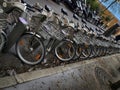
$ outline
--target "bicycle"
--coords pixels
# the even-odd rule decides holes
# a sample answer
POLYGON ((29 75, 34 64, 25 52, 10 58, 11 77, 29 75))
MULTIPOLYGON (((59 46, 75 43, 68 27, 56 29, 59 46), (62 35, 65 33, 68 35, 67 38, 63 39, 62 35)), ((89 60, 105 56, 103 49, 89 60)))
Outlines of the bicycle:
POLYGON ((16 48, 19 57, 23 62, 30 65, 34 65, 39 63, 44 59, 46 55, 52 51, 54 49, 55 54, 58 59, 63 61, 67 61, 71 60, 74 56, 75 49, 71 41, 67 39, 64 38, 65 36, 65 34, 61 32, 57 32, 61 30, 56 30, 56 29, 53 22, 54 22, 54 20, 52 21, 48 20, 50 19, 49 17, 46 21, 41 24, 39 29, 38 32, 32 32, 25 34, 21 37, 17 43, 17 50, 16 48), (61 34, 62 36, 63 38, 61 38, 61 34), (28 42, 28 44, 25 43, 26 42, 28 42), (43 45, 42 47, 39 45, 43 45), (29 58, 30 56, 33 58, 29 58), (21 43, 22 40, 22 45, 21 43), (72 54, 71 52, 72 50, 72 54), (24 40, 24 43, 23 42, 24 40), (28 54, 28 57, 27 56, 28 54))

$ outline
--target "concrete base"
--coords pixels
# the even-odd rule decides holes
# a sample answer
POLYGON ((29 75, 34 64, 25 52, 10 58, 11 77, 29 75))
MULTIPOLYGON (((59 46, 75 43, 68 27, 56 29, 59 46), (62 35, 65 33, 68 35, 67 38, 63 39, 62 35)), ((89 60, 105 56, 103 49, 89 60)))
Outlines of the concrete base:
POLYGON ((107 56, 99 58, 88 60, 62 66, 54 67, 56 68, 51 68, 40 70, 29 72, 24 73, 13 76, 8 77, 0 78, 0 88, 4 90, 111 90, 110 84, 118 81, 119 79, 120 81, 120 73, 118 70, 118 69, 120 66, 120 58, 119 54, 117 55, 115 55, 107 56))

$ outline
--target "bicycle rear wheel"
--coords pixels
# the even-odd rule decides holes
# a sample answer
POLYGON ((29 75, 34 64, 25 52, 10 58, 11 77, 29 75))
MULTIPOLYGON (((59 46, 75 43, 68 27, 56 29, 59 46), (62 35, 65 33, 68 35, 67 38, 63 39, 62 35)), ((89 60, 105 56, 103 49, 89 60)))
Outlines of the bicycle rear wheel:
POLYGON ((75 60, 79 59, 82 53, 82 46, 81 45, 77 45, 76 48, 76 53, 74 57, 74 61, 75 60))
POLYGON ((91 46, 87 46, 86 48, 86 46, 82 49, 82 53, 80 57, 82 59, 86 59, 90 57, 92 53, 92 49, 91 46))
POLYGON ((92 53, 93 57, 96 57, 100 55, 100 51, 99 48, 101 47, 96 46, 92 46, 92 53))
POLYGON ((19 58, 25 63, 30 65, 34 65, 40 63, 43 59, 45 55, 45 50, 43 42, 39 39, 41 38, 39 38, 35 35, 31 34, 26 34, 22 36, 18 41, 16 45, 17 45, 16 48, 17 53, 19 58))
POLYGON ((5 37, 1 32, 0 35, 0 53, 4 45, 6 40, 5 41, 5 37))
POLYGON ((62 61, 68 61, 72 59, 73 59, 73 58, 75 55, 76 50, 75 49, 74 44, 70 41, 61 41, 56 47, 55 49, 55 53, 58 59, 62 61))

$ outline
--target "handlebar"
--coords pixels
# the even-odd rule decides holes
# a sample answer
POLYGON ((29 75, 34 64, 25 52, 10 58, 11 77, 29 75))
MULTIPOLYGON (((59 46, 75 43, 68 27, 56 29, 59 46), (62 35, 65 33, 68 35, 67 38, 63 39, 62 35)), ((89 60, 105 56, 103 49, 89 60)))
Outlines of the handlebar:
POLYGON ((34 12, 36 11, 31 8, 27 7, 28 10, 32 12, 34 12))
POLYGON ((79 17, 75 14, 73 14, 73 18, 77 20, 79 20, 79 17))
POLYGON ((29 11, 35 12, 35 10, 36 10, 40 12, 44 11, 43 10, 43 8, 41 8, 41 9, 31 5, 25 2, 24 2, 26 5, 28 10, 31 10, 29 11), (36 9, 34 10, 32 9, 36 9))
POLYGON ((31 4, 25 3, 27 7, 32 8, 34 7, 30 5, 31 4))

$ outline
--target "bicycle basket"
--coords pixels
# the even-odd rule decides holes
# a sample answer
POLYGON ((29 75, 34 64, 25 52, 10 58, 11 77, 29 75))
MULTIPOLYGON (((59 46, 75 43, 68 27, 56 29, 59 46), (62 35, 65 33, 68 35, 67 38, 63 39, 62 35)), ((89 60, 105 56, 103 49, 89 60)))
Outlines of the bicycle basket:
POLYGON ((47 17, 46 16, 41 14, 36 14, 38 15, 33 15, 30 22, 30 27, 31 27, 33 32, 38 32, 38 31, 42 24, 46 19, 47 17))
POLYGON ((7 19, 5 18, 7 18, 6 14, 0 14, 0 29, 3 29, 7 27, 7 19))
POLYGON ((57 16, 53 14, 52 16, 47 19, 46 24, 47 25, 51 25, 54 29, 58 30, 60 25, 59 24, 59 20, 58 16, 57 16))
POLYGON ((51 35, 47 32, 46 28, 47 29, 45 26, 41 26, 37 33, 43 38, 46 39, 50 39, 51 37, 51 35))

